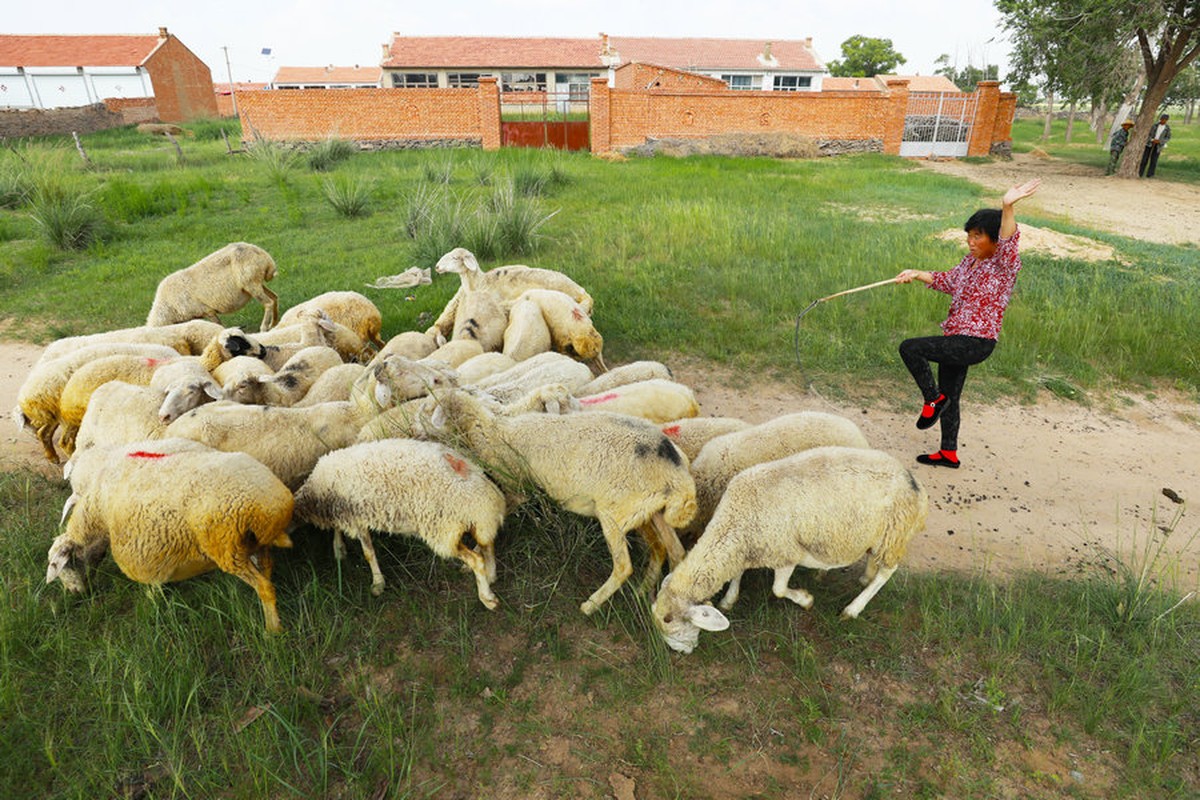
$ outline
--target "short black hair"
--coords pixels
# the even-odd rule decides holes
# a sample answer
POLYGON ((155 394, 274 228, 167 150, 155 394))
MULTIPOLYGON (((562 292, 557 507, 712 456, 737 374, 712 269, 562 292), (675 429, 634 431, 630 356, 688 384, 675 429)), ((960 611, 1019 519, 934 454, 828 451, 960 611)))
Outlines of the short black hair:
POLYGON ((978 209, 966 222, 963 228, 965 232, 978 231, 985 233, 993 242, 998 242, 1002 213, 1000 209, 978 209))

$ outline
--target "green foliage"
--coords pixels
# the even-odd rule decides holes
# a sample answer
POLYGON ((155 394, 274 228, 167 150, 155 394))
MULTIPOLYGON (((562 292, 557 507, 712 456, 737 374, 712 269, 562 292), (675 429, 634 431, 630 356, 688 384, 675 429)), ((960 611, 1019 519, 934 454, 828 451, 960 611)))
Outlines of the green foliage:
POLYGON ((934 74, 945 76, 963 91, 968 92, 974 91, 978 83, 985 80, 999 80, 998 65, 986 65, 982 68, 971 64, 959 68, 950 63, 950 55, 943 54, 934 61, 936 67, 934 74))
POLYGON ((277 183, 284 183, 303 157, 300 151, 282 144, 267 140, 255 140, 246 146, 246 155, 253 161, 261 165, 269 176, 277 183))
POLYGON ((104 217, 93 201, 90 193, 71 184, 54 180, 45 180, 35 186, 29 199, 29 215, 39 227, 47 241, 63 250, 75 250, 84 249, 101 238, 105 227, 104 217))
POLYGON ((872 77, 879 74, 893 74, 898 65, 906 63, 906 58, 894 50, 890 39, 853 35, 841 44, 842 59, 829 62, 828 67, 831 75, 842 77, 872 77))
POLYGON ((358 148, 351 142, 333 137, 329 137, 314 145, 307 153, 306 159, 310 169, 319 172, 329 171, 358 152, 358 148))
POLYGON ((322 180, 322 185, 325 198, 339 215, 350 218, 363 216, 368 213, 371 199, 374 189, 374 181, 368 177, 362 176, 358 177, 339 175, 322 180))

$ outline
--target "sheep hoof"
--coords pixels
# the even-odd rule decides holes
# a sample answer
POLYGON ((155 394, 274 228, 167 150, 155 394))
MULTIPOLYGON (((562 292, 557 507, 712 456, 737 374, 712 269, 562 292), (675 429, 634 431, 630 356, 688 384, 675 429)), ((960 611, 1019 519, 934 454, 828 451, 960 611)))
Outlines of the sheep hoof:
POLYGON ((372 594, 377 597, 382 595, 384 588, 384 582, 377 582, 372 584, 371 591, 372 594))
POLYGON ((488 610, 493 611, 497 610, 500 604, 498 598, 494 596, 488 598, 480 597, 481 602, 488 610))
POLYGON ((857 619, 858 615, 857 613, 853 612, 849 609, 845 609, 840 613, 840 618, 844 620, 850 620, 857 619))
POLYGON ((590 600, 588 600, 581 604, 581 610, 583 614, 589 616, 597 610, 598 606, 590 600))

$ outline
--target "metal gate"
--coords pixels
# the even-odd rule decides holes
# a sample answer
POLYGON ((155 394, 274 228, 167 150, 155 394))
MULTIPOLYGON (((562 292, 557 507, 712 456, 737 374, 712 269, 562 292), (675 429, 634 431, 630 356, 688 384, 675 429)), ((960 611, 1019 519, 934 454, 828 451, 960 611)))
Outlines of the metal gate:
POLYGON ((551 147, 567 150, 584 150, 590 147, 590 133, 588 115, 588 99, 586 91, 566 90, 562 92, 505 92, 501 94, 501 146, 530 147, 551 147))
POLYGON ((967 155, 978 102, 978 93, 910 92, 900 152, 900 156, 917 157, 941 156, 960 157, 967 155))

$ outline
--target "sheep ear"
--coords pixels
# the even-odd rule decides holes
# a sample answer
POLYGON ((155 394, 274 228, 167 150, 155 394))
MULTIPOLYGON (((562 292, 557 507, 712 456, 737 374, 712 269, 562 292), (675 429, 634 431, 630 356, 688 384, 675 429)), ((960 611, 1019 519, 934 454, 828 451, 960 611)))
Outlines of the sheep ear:
POLYGON ((689 607, 684 614, 685 619, 700 629, 714 632, 726 630, 730 624, 725 615, 711 605, 703 604, 689 607))
POLYGON ((219 400, 224 398, 224 391, 220 385, 214 382, 209 381, 204 383, 203 386, 204 391, 207 396, 214 400, 219 400))
POLYGON ((446 427, 446 412, 442 410, 442 404, 438 403, 433 409, 433 413, 429 415, 429 424, 433 426, 436 430, 440 430, 446 427))
POLYGON ((76 493, 72 493, 64 503, 60 521, 60 525, 64 523, 73 508, 76 504, 79 498, 76 493))
POLYGON ((273 375, 263 375, 261 374, 254 377, 254 380, 258 383, 263 384, 271 382, 273 375))
POLYGON ((375 402, 381 407, 385 408, 391 405, 392 394, 390 387, 382 383, 377 383, 375 387, 374 394, 375 402))
POLYGON ((50 583, 57 578, 68 565, 77 547, 74 542, 67 539, 65 533, 54 540, 48 554, 48 567, 46 577, 46 583, 50 583))

